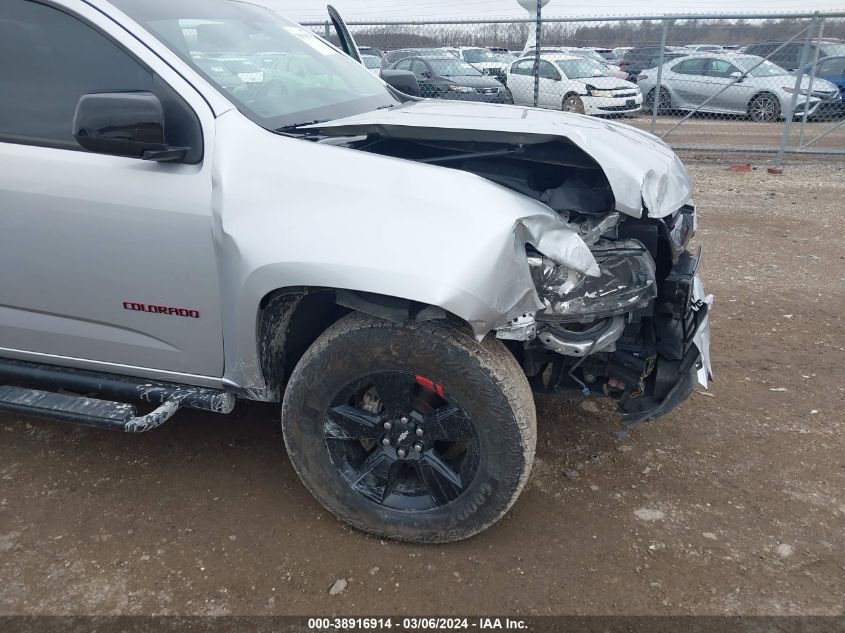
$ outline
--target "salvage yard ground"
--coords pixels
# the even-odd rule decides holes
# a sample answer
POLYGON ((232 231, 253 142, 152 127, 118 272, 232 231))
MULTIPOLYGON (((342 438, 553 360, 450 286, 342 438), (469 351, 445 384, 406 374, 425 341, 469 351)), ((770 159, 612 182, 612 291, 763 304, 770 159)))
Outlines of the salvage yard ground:
MULTIPOLYGON (((704 113, 695 114, 666 136, 664 140, 672 146, 707 147, 777 148, 780 144, 784 128, 784 122, 770 123, 756 123, 739 117, 704 113)), ((807 149, 845 150, 845 123, 812 145, 807 149)), ((809 121, 806 126, 803 142, 807 143, 835 127, 839 121, 809 121)), ((661 138, 683 118, 683 113, 679 115, 660 115, 657 119, 655 131, 661 138)), ((624 117, 621 121, 644 130, 650 130, 651 114, 644 111, 635 117, 624 117)), ((791 127, 788 147, 797 147, 800 139, 800 121, 795 121, 791 127)))
POLYGON ((276 407, 243 404, 231 418, 191 412, 149 435, 129 436, 10 416, 0 419, 0 612, 7 614, 373 614, 396 613, 433 614, 845 614, 845 296, 845 163, 791 166, 783 176, 769 176, 764 169, 745 174, 691 162, 701 216, 700 240, 705 246, 703 277, 717 299, 713 314, 713 357, 717 377, 710 393, 698 394, 667 418, 624 434, 603 401, 561 404, 547 398, 540 400, 538 457, 530 483, 515 507, 500 524, 472 540, 447 546, 411 546, 381 541, 350 529, 325 512, 300 484, 284 452, 276 407), (346 588, 330 597, 329 588, 342 578, 346 588))

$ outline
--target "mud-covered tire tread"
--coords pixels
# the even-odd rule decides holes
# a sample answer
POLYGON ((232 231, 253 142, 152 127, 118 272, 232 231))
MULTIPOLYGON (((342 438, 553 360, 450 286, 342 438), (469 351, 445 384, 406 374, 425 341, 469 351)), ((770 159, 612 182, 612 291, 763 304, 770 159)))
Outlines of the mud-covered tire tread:
POLYGON ((309 491, 331 512, 340 519, 361 530, 380 537, 420 543, 440 543, 456 541, 474 536, 497 522, 512 507, 528 480, 535 455, 537 434, 535 404, 529 384, 518 362, 501 342, 488 336, 482 343, 476 341, 469 329, 448 321, 415 322, 399 325, 358 312, 345 317, 326 330, 305 353, 292 373, 282 406, 283 433, 292 464, 309 491), (444 348, 442 359, 445 367, 454 362, 454 372, 460 372, 465 380, 478 379, 478 390, 484 389, 480 379, 485 375, 490 378, 507 401, 516 424, 519 440, 509 443, 509 450, 520 453, 523 466, 520 473, 512 473, 518 477, 507 503, 495 514, 480 522, 470 520, 449 531, 427 534, 397 536, 385 530, 377 529, 349 514, 315 492, 301 468, 302 455, 293 450, 288 424, 293 422, 294 411, 292 402, 302 385, 307 368, 338 340, 352 333, 369 330, 373 346, 381 344, 385 329, 395 329, 415 332, 418 336, 444 348), (473 372, 466 364, 467 359, 475 363, 479 372, 473 372))

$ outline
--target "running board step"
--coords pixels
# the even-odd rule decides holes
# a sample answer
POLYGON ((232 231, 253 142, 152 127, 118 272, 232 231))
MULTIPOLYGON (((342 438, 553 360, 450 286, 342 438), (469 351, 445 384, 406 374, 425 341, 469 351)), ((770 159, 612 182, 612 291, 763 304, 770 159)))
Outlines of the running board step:
POLYGON ((156 428, 168 420, 178 411, 180 406, 178 401, 166 401, 148 415, 138 416, 134 405, 89 398, 77 395, 56 393, 5 385, 0 387, 0 411, 10 412, 53 420, 75 423, 96 428, 134 433, 146 432, 156 428))
POLYGON ((161 405, 169 401, 178 401, 182 408, 195 409, 224 414, 230 413, 234 408, 236 400, 234 394, 215 389, 170 383, 119 375, 29 362, 0 357, 0 381, 23 384, 46 389, 63 389, 77 393, 91 393, 131 401, 139 400, 155 405, 161 405))

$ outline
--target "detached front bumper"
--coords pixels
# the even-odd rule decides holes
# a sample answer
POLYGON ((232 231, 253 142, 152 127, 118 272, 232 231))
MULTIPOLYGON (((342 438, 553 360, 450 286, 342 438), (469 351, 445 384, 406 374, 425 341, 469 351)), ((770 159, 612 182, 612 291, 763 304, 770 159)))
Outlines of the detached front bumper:
POLYGON ((596 115, 605 115, 636 112, 642 109, 643 97, 640 92, 632 96, 620 97, 591 97, 593 96, 582 97, 585 108, 585 114, 596 115))
POLYGON ((648 376, 636 391, 627 394, 620 401, 623 421, 630 426, 667 414, 690 396, 697 384, 706 388, 712 378, 712 367, 710 355, 710 312, 714 296, 705 294, 702 281, 697 275, 698 259, 685 252, 664 282, 656 304, 654 320, 655 348, 654 364, 648 376))
POLYGON ((699 259, 685 250, 696 224, 692 208, 664 224, 664 244, 671 246, 673 255, 663 268, 656 266, 653 254, 658 248, 657 224, 619 228, 620 232, 637 233, 642 241, 619 234, 618 239, 595 244, 592 251, 599 268, 599 276, 586 278, 537 255, 528 258, 532 276, 544 309, 535 315, 527 314, 496 331, 499 339, 525 342, 518 354, 534 390, 567 398, 576 395, 605 395, 617 401, 623 421, 630 426, 666 415, 691 395, 697 383, 706 388, 713 374, 710 357, 710 311, 714 298, 705 294, 703 285, 697 274, 699 259))

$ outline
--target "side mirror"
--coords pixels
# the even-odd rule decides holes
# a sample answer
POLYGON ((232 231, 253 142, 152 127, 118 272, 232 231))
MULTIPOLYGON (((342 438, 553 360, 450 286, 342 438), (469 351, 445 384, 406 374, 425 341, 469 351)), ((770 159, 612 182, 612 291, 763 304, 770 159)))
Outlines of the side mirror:
POLYGON ((741 82, 743 78, 743 74, 741 72, 735 71, 730 74, 730 78, 731 78, 737 81, 737 83, 741 82))
POLYGON ((400 92, 411 96, 420 97, 420 89, 417 77, 411 71, 397 70, 383 70, 380 77, 389 85, 400 92))
POLYGON ((73 125, 73 134, 80 146, 91 152, 163 162, 172 162, 184 160, 189 148, 169 146, 166 141, 163 108, 158 97, 148 92, 113 92, 109 93, 91 93, 83 95, 78 102, 73 125))

